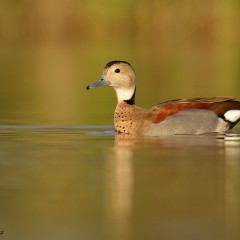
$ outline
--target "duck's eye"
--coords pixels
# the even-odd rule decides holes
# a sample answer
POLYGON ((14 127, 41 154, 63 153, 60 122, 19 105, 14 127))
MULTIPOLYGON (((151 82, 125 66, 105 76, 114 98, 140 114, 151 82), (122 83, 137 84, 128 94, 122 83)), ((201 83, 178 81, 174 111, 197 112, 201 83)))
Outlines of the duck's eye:
POLYGON ((120 69, 118 68, 117 69, 116 68, 114 72, 116 73, 119 73, 120 71, 120 69))

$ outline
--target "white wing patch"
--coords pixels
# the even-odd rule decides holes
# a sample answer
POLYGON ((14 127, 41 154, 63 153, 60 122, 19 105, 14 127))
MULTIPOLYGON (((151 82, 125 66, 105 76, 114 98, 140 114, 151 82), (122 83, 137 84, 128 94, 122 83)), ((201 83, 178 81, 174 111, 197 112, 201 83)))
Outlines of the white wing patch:
POLYGON ((233 123, 239 120, 240 118, 240 110, 231 110, 227 111, 224 115, 225 119, 228 121, 233 123))

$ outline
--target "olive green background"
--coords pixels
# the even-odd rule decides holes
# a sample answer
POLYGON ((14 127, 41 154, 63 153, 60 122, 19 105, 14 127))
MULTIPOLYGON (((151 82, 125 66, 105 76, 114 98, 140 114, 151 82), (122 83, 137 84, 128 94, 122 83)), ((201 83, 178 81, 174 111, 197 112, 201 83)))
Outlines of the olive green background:
POLYGON ((112 124, 112 116, 116 102, 114 91, 108 89, 86 92, 85 87, 99 78, 103 67, 110 60, 125 60, 131 62, 137 73, 137 104, 143 107, 149 107, 159 102, 174 98, 199 97, 207 97, 223 95, 240 97, 240 5, 238 0, 224 0, 220 1, 204 0, 163 1, 103 0, 88 1, 68 0, 34 0, 1 0, 0 5, 0 123, 6 125, 73 125, 112 124))

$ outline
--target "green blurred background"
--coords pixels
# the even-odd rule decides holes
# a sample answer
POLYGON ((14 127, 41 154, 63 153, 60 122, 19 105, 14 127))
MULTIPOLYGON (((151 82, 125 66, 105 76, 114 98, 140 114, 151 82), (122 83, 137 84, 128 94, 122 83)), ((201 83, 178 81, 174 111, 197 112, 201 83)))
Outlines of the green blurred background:
POLYGON ((0 124, 9 125, 85 125, 112 124, 112 116, 116 103, 115 92, 107 88, 96 91, 86 91, 84 87, 98 79, 105 64, 112 60, 125 60, 131 62, 137 73, 137 104, 143 107, 149 107, 159 102, 174 98, 197 97, 207 97, 221 95, 232 95, 240 98, 240 2, 236 0, 184 0, 180 1, 160 0, 94 0, 90 1, 82 0, 0 0, 0 124))

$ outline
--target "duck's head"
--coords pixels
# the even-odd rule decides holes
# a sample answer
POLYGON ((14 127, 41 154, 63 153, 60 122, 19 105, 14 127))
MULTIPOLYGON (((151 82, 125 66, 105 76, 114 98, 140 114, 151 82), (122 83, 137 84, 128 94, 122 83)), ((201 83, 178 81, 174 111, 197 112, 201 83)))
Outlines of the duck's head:
POLYGON ((123 61, 110 61, 105 67, 102 74, 101 79, 96 82, 88 86, 87 87, 88 91, 90 89, 98 88, 106 86, 109 86, 114 88, 117 94, 118 102, 122 102, 123 101, 128 102, 134 104, 134 100, 136 88, 136 81, 135 83, 136 76, 135 72, 131 65, 127 62, 123 61))

